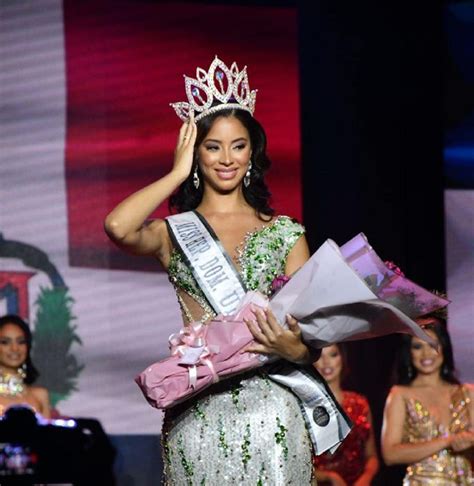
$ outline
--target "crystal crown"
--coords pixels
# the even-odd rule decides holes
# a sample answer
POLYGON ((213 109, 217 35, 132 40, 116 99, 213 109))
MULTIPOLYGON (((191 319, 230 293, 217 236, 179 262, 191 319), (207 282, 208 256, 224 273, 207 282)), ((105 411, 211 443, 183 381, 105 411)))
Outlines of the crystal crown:
POLYGON ((257 90, 250 90, 247 76, 246 65, 240 72, 235 61, 229 69, 216 55, 207 72, 199 66, 196 70, 196 79, 184 75, 185 81, 185 90, 189 102, 179 102, 170 104, 180 119, 186 121, 193 112, 196 121, 208 115, 224 109, 240 109, 248 111, 253 115, 255 107, 257 90))

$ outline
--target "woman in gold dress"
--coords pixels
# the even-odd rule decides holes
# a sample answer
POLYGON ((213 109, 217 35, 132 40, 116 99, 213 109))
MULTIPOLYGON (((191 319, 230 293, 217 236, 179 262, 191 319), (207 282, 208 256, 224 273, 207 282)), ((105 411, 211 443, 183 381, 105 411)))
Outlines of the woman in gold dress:
POLYGON ((471 463, 474 442, 473 419, 474 409, 473 404, 474 390, 471 385, 459 383, 454 374, 454 363, 451 343, 444 320, 435 315, 429 315, 417 321, 438 344, 438 349, 415 337, 404 336, 399 356, 398 371, 398 385, 393 387, 386 401, 382 434, 382 455, 387 464, 409 464, 403 482, 403 486, 453 486, 474 484, 471 463))
POLYGON ((50 418, 50 408, 48 392, 45 388, 32 386, 37 377, 38 373, 31 360, 30 355, 32 337, 30 329, 26 322, 16 315, 6 315, 0 318, 0 412, 2 416, 11 405, 26 405, 46 418, 50 418))

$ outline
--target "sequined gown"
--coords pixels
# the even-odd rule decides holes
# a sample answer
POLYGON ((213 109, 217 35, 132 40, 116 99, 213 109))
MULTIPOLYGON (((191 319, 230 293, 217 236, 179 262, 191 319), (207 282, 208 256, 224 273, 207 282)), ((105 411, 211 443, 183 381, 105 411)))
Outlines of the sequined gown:
MULTIPOLYGON (((428 411, 418 399, 406 399, 406 417, 404 427, 403 442, 415 443, 434 439, 448 433, 453 434, 470 428, 473 424, 469 412, 469 405, 470 401, 468 390, 460 385, 453 394, 451 406, 451 421, 448 430, 435 422, 428 411)), ((403 486, 465 486, 474 484, 470 460, 462 453, 456 453, 449 449, 445 449, 423 460, 409 466, 403 481, 403 486)))
MULTIPOLYGON (((261 370, 225 380, 207 390, 205 394, 175 407, 165 414, 162 436, 162 443, 165 475, 164 484, 169 485, 289 485, 301 486, 311 484, 311 445, 297 399, 289 390, 273 382, 261 370)), ((238 265, 240 274, 248 290, 258 290, 268 295, 273 278, 285 273, 285 262, 290 251, 304 231, 303 227, 289 217, 279 216, 266 226, 248 234, 239 249, 238 265)), ((206 320, 214 314, 180 253, 173 250, 169 267, 169 277, 175 288, 185 321, 200 319, 206 320)))
POLYGON ((318 469, 337 472, 346 482, 349 485, 353 484, 364 471, 366 461, 365 450, 365 445, 370 435, 371 425, 368 418, 370 410, 367 400, 364 396, 350 391, 344 391, 342 406, 345 411, 352 421, 354 425, 352 430, 333 455, 328 453, 313 457, 314 466, 318 469))

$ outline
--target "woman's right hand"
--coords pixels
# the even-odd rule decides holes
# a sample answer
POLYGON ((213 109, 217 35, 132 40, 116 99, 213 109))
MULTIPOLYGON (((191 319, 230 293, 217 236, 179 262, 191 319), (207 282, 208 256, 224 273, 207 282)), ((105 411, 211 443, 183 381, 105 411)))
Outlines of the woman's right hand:
POLYGON ((197 133, 197 129, 193 114, 191 114, 189 119, 182 126, 179 132, 177 144, 175 151, 173 170, 176 173, 184 180, 190 175, 192 169, 193 161, 194 147, 197 133))

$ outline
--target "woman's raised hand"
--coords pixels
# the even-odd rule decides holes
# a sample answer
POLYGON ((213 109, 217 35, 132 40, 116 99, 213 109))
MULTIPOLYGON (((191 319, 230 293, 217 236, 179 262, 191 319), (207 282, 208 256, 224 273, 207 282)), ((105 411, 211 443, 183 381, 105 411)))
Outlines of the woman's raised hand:
POLYGON ((173 171, 179 174, 184 181, 189 175, 191 171, 193 162, 193 155, 197 132, 197 129, 193 114, 191 114, 189 119, 182 126, 179 132, 177 144, 175 151, 175 155, 173 167, 173 171))
POLYGON ((292 362, 305 362, 308 355, 308 349, 301 339, 301 332, 297 320, 288 315, 286 320, 288 328, 284 329, 278 322, 271 309, 264 310, 260 309, 255 310, 256 320, 250 320, 244 319, 256 342, 245 349, 246 352, 275 355, 292 362))

